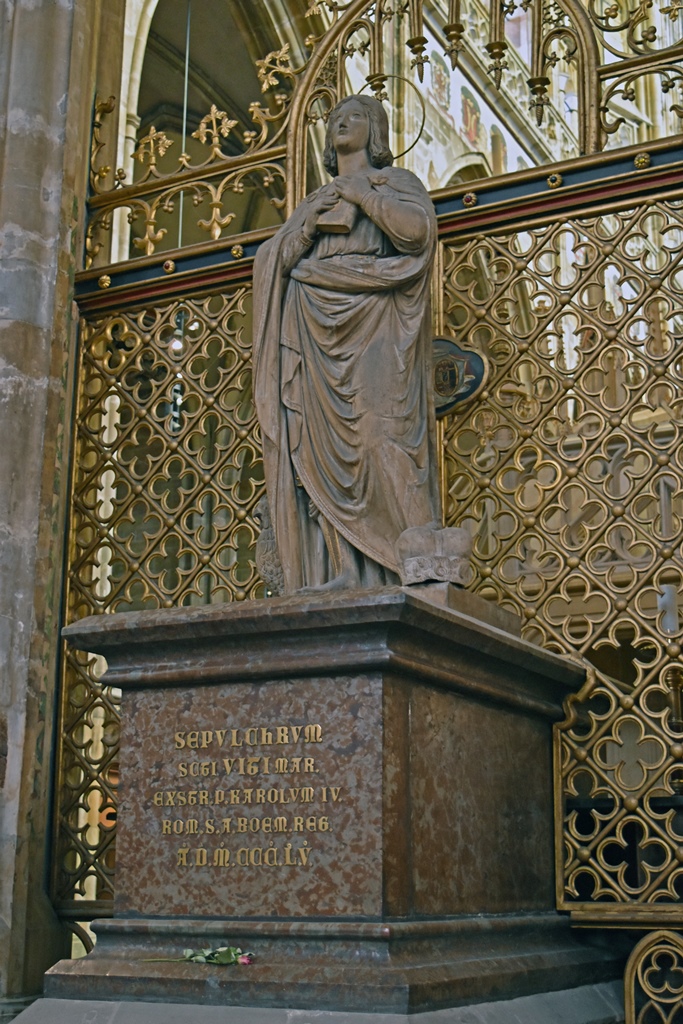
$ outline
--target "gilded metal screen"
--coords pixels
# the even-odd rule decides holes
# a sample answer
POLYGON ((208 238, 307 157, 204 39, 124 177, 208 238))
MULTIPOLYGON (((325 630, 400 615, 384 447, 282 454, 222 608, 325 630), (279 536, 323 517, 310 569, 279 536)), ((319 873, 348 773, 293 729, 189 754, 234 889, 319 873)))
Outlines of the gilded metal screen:
MULTIPOLYGON (((522 612, 525 636, 546 648, 583 654, 598 670, 562 732, 558 767, 562 801, 559 836, 559 905, 578 912, 602 901, 629 911, 679 901, 683 860, 683 724, 680 652, 683 569, 680 546, 683 465, 677 441, 683 421, 681 334, 683 330, 683 202, 645 200, 631 208, 452 239, 441 248, 442 304, 437 328, 485 352, 493 369, 485 394, 445 424, 443 473, 447 522, 467 527, 473 535, 478 592, 522 612)), ((74 496, 67 612, 70 621, 87 614, 262 596, 253 559, 262 476, 251 390, 250 290, 244 284, 222 294, 90 319, 83 328, 75 449, 74 496)), ((116 695, 99 684, 101 661, 72 653, 66 655, 59 841, 55 867, 55 889, 61 910, 78 916, 80 902, 100 914, 112 894, 117 735, 116 695)))
MULTIPOLYGON (((251 290, 246 285, 204 299, 177 301, 83 322, 74 446, 73 496, 66 614, 69 622, 90 614, 237 600, 261 596, 264 587, 255 574, 253 551, 257 531, 253 510, 262 490, 263 479, 251 386, 251 290)), ((113 893, 114 845, 118 736, 117 693, 100 684, 103 660, 71 651, 64 655, 62 746, 59 787, 59 828, 54 866, 54 893, 61 912, 78 917, 87 901, 87 916, 105 911, 113 893)))
POLYGON ((683 460, 681 453, 683 358, 683 202, 645 200, 618 211, 599 212, 449 241, 443 248, 443 328, 487 353, 493 369, 486 393, 476 404, 448 422, 444 442, 447 522, 471 530, 479 578, 475 590, 522 613, 525 637, 546 648, 582 654, 598 670, 558 735, 558 898, 560 907, 577 911, 597 903, 609 903, 633 916, 633 906, 665 908, 683 895, 683 739, 681 646, 683 593, 683 560, 680 543, 683 514, 683 460))
POLYGON ((627 964, 625 979, 625 996, 626 1024, 683 1024, 683 940, 678 933, 663 931, 656 931, 649 934, 636 945, 627 964))

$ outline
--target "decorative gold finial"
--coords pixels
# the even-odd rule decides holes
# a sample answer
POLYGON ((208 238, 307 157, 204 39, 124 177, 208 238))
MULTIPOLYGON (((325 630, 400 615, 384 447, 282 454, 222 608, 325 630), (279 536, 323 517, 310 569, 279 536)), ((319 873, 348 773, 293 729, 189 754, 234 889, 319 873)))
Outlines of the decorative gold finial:
POLYGON ((209 140, 212 147, 212 156, 220 154, 220 137, 227 138, 233 128, 237 126, 237 120, 229 119, 227 112, 219 109, 213 103, 209 113, 203 117, 196 131, 192 132, 192 137, 198 139, 203 145, 209 140))
POLYGON ((152 171, 156 166, 157 158, 163 157, 166 152, 173 143, 163 132, 158 132, 153 124, 147 135, 139 141, 138 145, 133 155, 141 164, 147 163, 152 171))

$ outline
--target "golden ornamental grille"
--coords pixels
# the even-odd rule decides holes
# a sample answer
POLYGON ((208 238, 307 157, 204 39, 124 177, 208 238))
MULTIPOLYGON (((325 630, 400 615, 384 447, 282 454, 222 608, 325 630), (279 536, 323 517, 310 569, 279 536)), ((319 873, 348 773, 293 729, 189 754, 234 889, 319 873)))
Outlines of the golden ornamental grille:
MULTIPOLYGON (((680 606, 683 574, 680 545, 682 460, 677 445, 683 414, 679 338, 683 330, 683 203, 645 201, 628 209, 450 240, 442 248, 438 328, 486 352, 493 370, 484 396, 445 424, 443 473, 447 521, 471 529, 479 578, 474 589, 523 613, 526 637, 555 650, 581 653, 599 669, 562 731, 557 774, 563 792, 559 904, 570 910, 602 901, 628 907, 677 901, 683 860, 683 734, 680 606)), ((254 565, 254 508, 263 486, 251 389, 249 288, 237 287, 229 293, 103 317, 84 324, 79 381, 67 612, 69 622, 87 614, 262 596, 254 565)), ((112 893, 118 728, 116 694, 100 685, 101 660, 71 653, 65 656, 59 822, 53 891, 62 913, 83 917, 102 912, 112 893)))
POLYGON ((522 613, 525 637, 545 648, 581 654, 598 669, 558 733, 556 786, 562 791, 558 823, 558 906, 576 911, 597 901, 617 905, 616 910, 678 902, 683 894, 683 738, 681 642, 683 627, 682 483, 683 371, 683 202, 646 200, 618 212, 602 212, 451 240, 442 249, 442 328, 488 354, 492 370, 486 391, 477 403, 449 420, 443 433, 446 522, 471 530, 479 579, 473 589, 522 613))
MULTIPOLYGON (((253 551, 258 530, 253 512, 264 484, 251 384, 251 288, 245 286, 201 300, 183 300, 82 323, 66 606, 68 622, 91 614, 238 600, 262 596, 263 586, 256 574, 253 551)), ((58 822, 53 884, 54 900, 64 913, 87 916, 105 909, 113 894, 114 845, 118 741, 118 693, 100 683, 103 659, 70 651, 64 654, 58 822)))
POLYGON ((683 1024, 683 940, 680 934, 661 930, 650 933, 636 945, 630 956, 625 972, 625 1024, 683 1024))

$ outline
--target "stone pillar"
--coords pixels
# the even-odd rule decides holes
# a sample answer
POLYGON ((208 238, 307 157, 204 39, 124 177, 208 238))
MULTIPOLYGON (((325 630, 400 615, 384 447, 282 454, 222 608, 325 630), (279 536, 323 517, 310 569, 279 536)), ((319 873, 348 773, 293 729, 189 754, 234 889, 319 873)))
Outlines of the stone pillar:
POLYGON ((93 47, 100 6, 99 0, 0 0, 0 1018, 8 1021, 20 1006, 41 991, 43 971, 70 948, 70 935, 57 919, 48 898, 51 784, 66 487, 65 454, 69 432, 69 395, 75 340, 72 282, 83 219, 94 67, 93 47))

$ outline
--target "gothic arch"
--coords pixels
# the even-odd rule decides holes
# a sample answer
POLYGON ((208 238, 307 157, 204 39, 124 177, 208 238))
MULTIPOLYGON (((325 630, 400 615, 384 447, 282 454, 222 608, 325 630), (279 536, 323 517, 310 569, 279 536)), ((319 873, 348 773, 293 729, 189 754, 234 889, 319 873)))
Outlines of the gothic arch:
MULTIPOLYGON (((287 208, 289 212, 301 201, 305 192, 305 179, 308 118, 308 106, 322 70, 338 44, 340 39, 372 5, 368 0, 356 0, 339 17, 336 23, 326 34, 298 83, 292 105, 287 141, 289 175, 287 199, 287 208)), ((599 98, 600 94, 598 73, 599 51, 595 31, 587 11, 581 0, 559 0, 559 6, 566 12, 571 24, 571 33, 576 39, 578 54, 579 116, 579 142, 582 155, 600 151, 599 98)))
POLYGON ((599 59, 599 51, 595 31, 585 6, 581 0, 558 0, 559 6, 565 11, 576 30, 580 53, 580 70, 578 78, 580 90, 580 148, 583 155, 599 152, 601 148, 601 140, 599 122, 599 98, 600 94, 598 73, 599 59))

